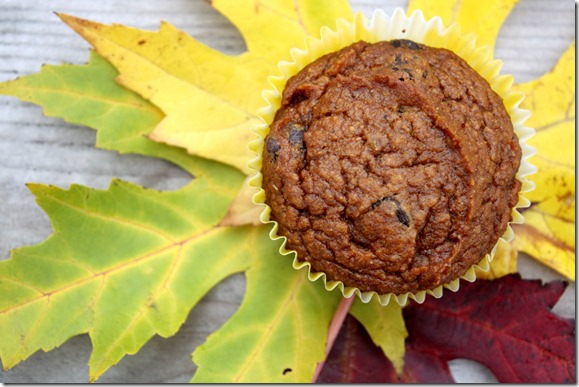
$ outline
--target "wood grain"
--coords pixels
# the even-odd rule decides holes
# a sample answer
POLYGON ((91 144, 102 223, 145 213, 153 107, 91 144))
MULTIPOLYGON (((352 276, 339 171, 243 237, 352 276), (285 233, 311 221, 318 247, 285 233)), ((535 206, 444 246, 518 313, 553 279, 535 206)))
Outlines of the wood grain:
MULTIPOLYGON (((74 183, 105 189, 112 177, 116 177, 156 189, 175 189, 187 183, 189 176, 169 163, 135 155, 122 155, 94 148, 95 133, 88 129, 43 116, 40 108, 23 103, 13 98, 0 97, 0 259, 7 259, 11 249, 40 242, 52 233, 46 216, 36 205, 25 184, 31 182, 50 184, 66 187, 74 183)), ((119 0, 81 1, 52 0, 40 2, 33 0, 0 0, 0 82, 38 71, 42 64, 85 63, 88 57, 88 44, 66 27, 53 12, 62 12, 106 23, 119 23, 145 29, 157 29, 160 20, 168 21, 202 42, 226 53, 237 54, 245 50, 244 41, 235 28, 204 0, 177 0, 128 2, 119 0)), ((133 382, 188 382, 196 369, 189 356, 205 337, 234 313, 243 296, 245 282, 241 274, 223 282, 195 308, 181 331, 170 339, 155 337, 136 355, 128 356, 104 375, 99 381, 112 383, 133 382)), ((503 73, 513 73, 517 82, 528 81, 549 70, 574 38, 575 20, 574 2, 570 0, 521 0, 503 27, 497 44, 495 56, 504 60, 503 73)), ((0 381, 7 383, 87 382, 90 340, 84 335, 70 340, 60 348, 49 353, 38 353, 8 372, 0 371, 0 381)), ((494 377, 482 366, 464 361, 454 361, 451 368, 458 382, 493 381, 494 377)), ((378 6, 390 14, 396 6, 406 7, 406 0, 351 0, 354 10, 370 14, 378 6)), ((533 261, 524 258, 520 263, 520 270, 525 277, 551 279, 559 276, 533 261)), ((567 316, 575 316, 574 285, 557 307, 558 312, 567 316)))

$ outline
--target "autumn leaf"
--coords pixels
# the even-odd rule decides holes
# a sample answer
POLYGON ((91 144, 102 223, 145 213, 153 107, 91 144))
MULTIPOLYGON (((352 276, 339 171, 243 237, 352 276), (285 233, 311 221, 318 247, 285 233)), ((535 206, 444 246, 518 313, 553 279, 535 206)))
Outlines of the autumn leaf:
MULTIPOLYGON (((109 27, 93 22, 64 15, 59 15, 63 20, 95 46, 98 51, 117 68, 120 74, 116 80, 125 87, 133 85, 132 89, 161 109, 165 116, 150 136, 157 139, 166 131, 175 130, 177 136, 185 136, 190 144, 188 152, 227 163, 245 171, 244 163, 249 156, 239 144, 250 140, 249 128, 255 120, 247 113, 245 105, 253 104, 251 96, 242 101, 219 98, 215 93, 227 85, 226 79, 238 78, 243 64, 238 60, 231 60, 224 63, 222 73, 217 78, 217 72, 211 69, 222 54, 207 48, 167 23, 162 24, 159 33, 142 31, 118 25, 109 27), (192 49, 196 54, 187 52, 192 49)), ((259 80, 251 77, 252 72, 236 85, 241 91, 259 80)), ((259 78, 265 75, 263 67, 260 63, 250 63, 259 78)), ((165 139, 167 143, 174 143, 169 139, 165 139)))
POLYGON ((344 322, 330 354, 317 382, 320 383, 363 383, 367 382, 376 383, 385 383, 392 382, 397 379, 394 368, 384 355, 379 347, 375 345, 370 337, 359 322, 356 321, 353 317, 349 316, 344 322))
POLYGON ((157 143, 146 138, 147 134, 151 132, 163 118, 163 112, 136 94, 116 83, 114 79, 118 74, 114 67, 95 52, 91 52, 89 63, 85 65, 44 66, 40 72, 0 84, 0 94, 15 96, 25 101, 34 103, 43 107, 43 112, 48 116, 59 117, 69 122, 84 125, 98 131, 96 145, 104 149, 114 150, 123 153, 134 153, 166 159, 193 173, 195 160, 183 151, 176 148, 157 143))
MULTIPOLYGON (((158 193, 121 182, 114 182, 109 191, 103 192, 75 186, 70 192, 39 186, 33 189, 43 199, 40 203, 54 219, 56 234, 42 245, 15 251, 13 259, 5 262, 5 270, 16 275, 4 275, 0 268, 0 284, 17 282, 24 286, 33 286, 47 294, 43 298, 33 292, 26 297, 20 287, 2 287, 0 300, 15 298, 0 313, 0 324, 13 340, 0 340, 0 355, 7 369, 40 349, 47 351, 61 344, 73 335, 89 332, 94 348, 91 358, 91 379, 95 379, 127 353, 135 353, 155 332, 166 337, 174 334, 198 299, 225 276, 249 267, 252 257, 259 263, 248 275, 247 306, 218 335, 225 337, 229 329, 236 331, 250 319, 256 303, 262 306, 261 291, 263 274, 275 280, 293 278, 295 294, 289 294, 291 301, 298 298, 299 304, 285 303, 289 308, 286 319, 294 319, 297 307, 307 325, 298 326, 295 333, 308 329, 301 337, 310 336, 310 340, 299 341, 288 363, 295 372, 285 375, 285 380, 308 380, 321 356, 310 350, 317 345, 324 350, 324 338, 336 303, 336 295, 317 289, 281 260, 269 267, 267 258, 280 258, 263 228, 226 228, 229 215, 242 195, 230 206, 230 201, 241 185, 242 176, 230 168, 189 156, 180 150, 150 141, 143 137, 163 115, 145 100, 115 83, 116 70, 94 52, 88 65, 45 66, 40 73, 2 84, 2 91, 42 105, 46 114, 60 116, 70 121, 87 125, 98 130, 97 142, 106 148, 158 156, 177 163, 198 177, 190 186, 174 193, 158 193), (139 228, 139 215, 151 217, 142 226, 146 231, 152 223, 159 223, 149 231, 165 235, 185 221, 190 223, 191 233, 200 233, 200 243, 189 237, 167 236, 166 242, 160 238, 158 248, 143 243, 143 250, 158 250, 159 254, 125 250, 128 245, 137 248, 142 238, 121 228, 126 221, 139 228), (119 269, 103 268, 99 271, 86 264, 86 270, 62 276, 46 290, 34 281, 38 280, 28 268, 35 267, 40 273, 67 272, 84 263, 77 256, 92 248, 92 261, 103 254, 119 269), (173 275, 186 283, 192 288, 172 297, 163 296, 158 280, 164 273, 153 261, 169 263, 173 259, 173 275), (151 305, 168 320, 146 328, 151 305), (76 222, 66 227, 56 223, 61 217, 68 218, 68 207, 75 208, 76 222), (190 251, 187 264, 177 265, 177 251, 190 251), (43 324, 33 330, 28 323, 44 315, 43 324), (75 245, 60 264, 62 246, 75 245), (133 320, 124 324, 121 318, 110 320, 106 317, 117 314, 133 320), (124 209, 124 214, 98 214, 105 211, 116 212, 116 205, 124 209), (86 233, 76 238, 77 223, 82 224, 86 233), (205 218, 210 218, 205 231, 198 231, 194 227, 202 227, 205 218), (321 300, 316 306, 311 303, 312 292, 321 300), (66 313, 61 310, 68 303, 77 306, 66 313), (310 321, 313 316, 320 329, 314 332, 310 321), (53 196, 57 196, 49 208, 42 204, 53 196), (122 296, 115 303, 110 300, 117 292, 122 296), (156 274, 146 282, 142 273, 156 274), (31 310, 20 311, 19 300, 31 310), (134 193, 125 197, 117 193, 126 190, 134 193), (156 290, 161 292, 158 302, 154 295, 156 290), (173 212, 180 213, 185 220, 178 219, 173 212), (135 281, 142 294, 136 294, 135 281), (13 338, 23 336, 22 344, 13 338), (204 279, 195 284, 196 276, 204 279), (87 231, 98 230, 98 236, 87 231), (259 280, 254 284, 255 271, 259 280), (52 300, 59 298, 58 307, 52 300), (314 342, 310 332, 316 333, 314 342)), ((262 342, 272 339, 257 329, 253 338, 262 342)), ((249 359, 256 363, 273 357, 261 355, 249 359)), ((281 338, 287 340, 286 325, 282 325, 281 338)), ((199 379, 205 374, 205 367, 200 367, 199 379)), ((217 373, 223 379, 222 367, 217 373)), ((214 356, 210 346, 208 356, 214 356)), ((239 224, 240 215, 234 217, 239 224)))
POLYGON ((15 250, 11 259, 0 263, 0 354, 5 367, 9 368, 39 349, 50 350, 74 335, 88 332, 94 348, 89 363, 91 380, 95 379, 125 355, 137 352, 154 333, 166 337, 175 333, 199 299, 225 277, 245 269, 250 264, 251 252, 239 246, 250 246, 260 234, 259 229, 243 228, 225 228, 218 225, 241 182, 240 175, 233 169, 206 160, 203 165, 206 178, 198 178, 180 191, 162 193, 115 180, 106 192, 73 185, 69 190, 37 185, 29 186, 39 204, 50 217, 55 233, 42 244, 15 250), (228 177, 219 182, 209 176, 228 177))
POLYGON ((167 23, 162 23, 159 32, 149 32, 118 25, 109 26, 66 15, 59 15, 67 24, 94 46, 96 50, 114 65, 119 72, 118 82, 139 94, 161 109, 166 116, 149 136, 156 141, 186 148, 189 153, 216 160, 236 167, 245 173, 249 173, 246 163, 253 155, 245 145, 253 138, 249 129, 259 121, 255 111, 264 104, 260 92, 267 87, 267 76, 275 72, 278 61, 288 57, 290 48, 303 46, 304 36, 318 33, 324 22, 340 17, 352 17, 346 1, 319 2, 303 1, 289 6, 288 2, 278 0, 254 5, 250 2, 230 1, 215 1, 213 5, 231 19, 246 38, 249 51, 239 56, 226 55, 207 47, 167 23))
POLYGON ((565 284, 557 280, 544 285, 538 280, 523 280, 517 275, 509 275, 493 281, 481 280, 462 286, 460 292, 449 294, 440 300, 430 298, 423 304, 414 303, 403 309, 409 335, 407 340, 403 372, 397 375, 391 362, 372 341, 361 325, 347 319, 318 381, 329 383, 454 383, 447 361, 459 358, 475 360, 487 366, 501 383, 569 383, 575 381, 575 322, 557 316, 550 311, 565 289, 565 284))
MULTIPOLYGON (((319 37, 321 27, 326 26, 335 28, 337 18, 352 19, 352 12, 348 1, 342 0, 320 0, 316 1, 306 0, 270 0, 266 1, 212 0, 212 6, 229 19, 239 30, 245 39, 249 53, 265 60, 276 66, 279 61, 289 59, 290 48, 298 47, 303 48, 305 36, 319 37)), ((260 101, 259 108, 264 104, 260 101)), ((259 94, 262 89, 256 89, 259 94)))
POLYGON ((226 276, 247 267, 248 261, 242 250, 238 252, 226 251, 239 231, 232 231, 218 224, 243 181, 242 175, 227 167, 190 156, 181 150, 148 140, 145 136, 162 118, 162 113, 147 101, 115 83, 116 69, 94 52, 88 65, 45 66, 40 73, 0 84, 0 91, 42 105, 46 114, 56 116, 97 129, 97 144, 105 148, 160 157, 176 163, 198 178, 182 190, 171 193, 159 193, 118 181, 113 182, 108 191, 94 191, 84 187, 74 186, 68 191, 36 185, 31 187, 39 203, 52 218, 55 234, 41 245, 14 251, 11 260, 0 263, 1 303, 0 324, 7 329, 0 329, 10 338, 0 339, 0 353, 4 367, 8 368, 40 349, 49 350, 77 334, 89 331, 95 347, 91 359, 91 377, 96 378, 127 353, 134 353, 155 333, 167 336, 174 334, 190 310, 204 293, 226 276), (188 273, 186 267, 193 262, 220 251, 224 253, 213 266, 196 265, 210 277, 202 280, 198 288, 189 290, 170 301, 159 287, 160 276, 167 274, 155 266, 163 262, 183 265, 181 273, 173 273, 175 279, 167 277, 167 283, 178 285, 187 274, 192 282, 197 270, 188 273), (159 300, 158 310, 162 311, 163 301, 171 312, 171 322, 159 322, 150 327, 138 328, 149 316, 146 305, 157 305, 153 296, 157 291, 159 300), (206 240, 214 240, 220 247, 208 252, 190 250, 206 240), (125 319, 134 318, 133 322, 114 319, 114 326, 108 326, 110 313, 115 311, 125 319), (113 290, 130 294, 112 303, 109 293, 113 290), (45 283, 35 273, 55 273, 47 277, 54 279, 45 283), (147 281, 136 281, 147 272, 156 274, 147 281), (67 303, 76 306, 65 314, 62 309, 67 303), (132 281, 140 282, 135 289, 128 286, 132 281), (29 324, 40 317, 33 329, 29 324), (197 240, 191 237, 197 232, 201 237, 197 240), (179 251, 186 252, 181 259, 179 251))
MULTIPOLYGON (((160 157, 176 163, 197 177, 195 181, 180 191, 160 193, 115 180, 108 191, 97 191, 75 185, 66 191, 53 187, 34 186, 33 191, 53 222, 56 233, 41 245, 14 251, 12 259, 2 263, 6 275, 0 275, 4 287, 0 301, 7 297, 0 319, 6 333, 19 333, 10 340, 0 341, 0 355, 7 369, 40 349, 49 350, 77 334, 88 332, 93 343, 89 375, 93 381, 126 354, 136 352, 154 334, 172 336, 201 296, 227 275, 247 269, 251 263, 272 255, 268 234, 252 228, 228 227, 229 214, 235 213, 238 200, 229 206, 241 183, 241 175, 227 167, 187 155, 178 149, 151 141, 146 136, 163 125, 171 114, 178 116, 179 108, 162 99, 159 105, 164 111, 114 81, 124 83, 129 76, 121 74, 98 54, 93 53, 87 66, 45 66, 40 73, 1 84, 0 91, 43 106, 45 113, 97 129, 97 144, 105 148, 160 157), (46 261, 70 274, 42 287, 20 267, 32 265, 43 271, 46 261), (188 234, 172 235, 172 229, 189 226, 188 234), (190 290, 184 291, 182 283, 188 275, 190 285, 201 278, 190 290), (61 309, 68 301, 77 306, 64 314, 61 309), (106 262, 97 262, 99 254, 105 254, 106 262), (87 230, 78 237, 74 231, 87 230)), ((143 32, 113 34, 121 43, 104 39, 104 45, 120 46, 123 38, 139 37, 138 46, 154 47, 155 41, 160 47, 174 49, 171 59, 185 58, 188 72, 196 68, 198 77, 170 82, 185 74, 182 67, 163 69, 164 63, 137 63, 136 75, 165 76, 156 95, 167 93, 166 87, 211 80, 203 75, 214 68, 209 61, 224 59, 229 70, 254 72, 256 68, 252 62, 244 69, 234 57, 228 58, 210 50, 165 23, 158 34, 143 32), (181 39, 187 47, 195 47, 196 64, 179 45, 181 39), (166 36, 177 39, 167 45, 166 36)), ((324 338, 336 303, 336 295, 324 292, 318 296, 328 302, 316 304, 318 330, 315 344, 310 340, 298 341, 291 360, 293 374, 285 377, 305 381, 310 380, 317 361, 323 360, 324 338), (310 351, 318 342, 322 352, 310 351)), ((297 299, 300 303, 289 309, 287 320, 296 318, 295 306, 311 312, 310 302, 312 285, 290 267, 286 267, 298 280, 288 302, 297 299)), ((301 13, 296 24, 303 40, 307 27, 315 30, 316 17, 301 13)), ((226 337, 229 328, 236 331, 246 318, 243 307, 235 319, 216 334, 226 337)), ((214 94, 221 105, 223 96, 206 84, 196 84, 204 97, 214 94)), ((233 141, 218 127, 220 141, 226 141, 240 151, 245 138, 233 141)), ((261 300, 255 297, 251 287, 261 288, 262 281, 249 288, 246 303, 252 307, 261 300)), ((186 108, 206 116, 208 105, 194 105, 186 108)), ((87 30, 98 25, 91 22, 67 18, 87 30)), ((257 265, 254 271, 259 276, 268 275, 272 268, 257 265)), ((262 355, 251 358, 246 364, 256 364, 273 358, 262 355)), ((210 157, 225 149, 221 143, 206 156, 210 157)), ((213 114, 223 120, 233 115, 226 111, 213 114)), ((228 101, 228 105, 252 101, 244 94, 242 101, 228 101)), ((257 335, 258 347, 271 337, 257 335)), ((260 88, 250 73, 249 87, 260 88)), ((243 224, 236 215, 231 225, 243 224)), ((346 2, 337 11, 349 10, 346 2)), ((213 347, 208 346, 207 355, 212 356, 213 347)), ((305 318, 309 333, 311 319, 305 318)), ((305 326, 298 326, 295 332, 303 331, 305 326)))
POLYGON ((456 23, 460 24, 461 30, 464 34, 473 33, 477 36, 477 45, 488 45, 493 48, 502 25, 518 0, 497 0, 475 1, 449 0, 439 0, 435 1, 427 0, 409 0, 408 11, 409 14, 417 10, 422 10, 427 20, 437 16, 441 18, 446 26, 456 23))
POLYGON ((326 292, 322 284, 309 282, 306 276, 300 271, 295 271, 279 253, 279 242, 269 242, 267 252, 260 254, 260 258, 247 271, 247 291, 239 311, 203 344, 194 351, 193 360, 199 366, 192 381, 201 383, 226 382, 254 383, 266 381, 270 383, 288 383, 311 382, 317 363, 324 360, 327 334, 329 324, 341 298, 339 292, 326 292))
POLYGON ((566 383, 575 381, 575 321, 559 317, 550 310, 561 296, 566 286, 563 282, 557 280, 543 285, 540 280, 522 280, 518 274, 512 274, 493 281, 481 280, 461 286, 460 292, 445 295, 443 299, 427 299, 423 305, 412 304, 403 311, 409 335, 408 344, 412 349, 445 361, 460 358, 470 359, 486 365, 501 383, 566 383))
POLYGON ((405 351, 404 344, 407 332, 402 315, 402 309, 399 304, 393 302, 384 307, 375 301, 365 305, 356 299, 349 313, 353 316, 362 324, 376 345, 382 349, 384 355, 390 359, 397 373, 401 373, 404 365, 404 355, 405 351))
POLYGON ((527 253, 570 279, 575 280, 575 138, 575 43, 573 43, 562 56, 553 70, 542 77, 524 84, 516 85, 515 88, 526 93, 527 97, 521 106, 534 111, 527 125, 536 128, 537 134, 528 141, 530 145, 535 146, 539 152, 531 160, 538 168, 538 173, 532 177, 538 187, 526 195, 531 201, 531 207, 524 212, 525 223, 514 227, 516 234, 515 245, 518 249, 527 253))
POLYGON ((446 384, 454 382, 446 361, 441 360, 435 357, 427 356, 410 348, 406 350, 404 358, 404 372, 400 375, 396 372, 395 368, 390 360, 373 341, 370 336, 361 324, 350 316, 344 323, 324 369, 318 379, 318 383, 442 383, 446 384))

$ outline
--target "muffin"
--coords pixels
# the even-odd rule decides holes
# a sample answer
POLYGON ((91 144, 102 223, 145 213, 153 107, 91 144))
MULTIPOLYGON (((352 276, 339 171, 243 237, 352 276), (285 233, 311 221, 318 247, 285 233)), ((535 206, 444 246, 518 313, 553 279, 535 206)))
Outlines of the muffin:
POLYGON ((265 192, 265 203, 271 210, 269 218, 278 224, 277 234, 287 238, 286 248, 296 252, 298 261, 310 263, 312 272, 324 273, 328 279, 365 292, 401 294, 433 289, 461 277, 491 251, 511 221, 511 211, 518 203, 521 183, 517 178, 522 152, 509 115, 501 97, 493 90, 486 79, 450 50, 431 47, 405 38, 371 43, 360 41, 322 56, 306 66, 288 80, 264 143, 262 155, 262 187, 265 192))

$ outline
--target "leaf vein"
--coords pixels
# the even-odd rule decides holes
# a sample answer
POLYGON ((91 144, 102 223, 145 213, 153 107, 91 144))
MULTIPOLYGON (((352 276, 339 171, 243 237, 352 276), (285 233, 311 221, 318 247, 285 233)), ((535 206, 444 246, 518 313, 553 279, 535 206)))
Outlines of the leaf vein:
POLYGON ((280 321, 286 310, 290 307, 291 303, 294 299, 299 286, 303 281, 304 276, 297 276, 294 285, 291 290, 289 294, 287 299, 281 308, 277 312, 275 317, 266 329, 266 331, 261 337, 258 343, 253 351, 238 374, 233 380, 234 383, 239 383, 242 378, 249 368, 255 358, 257 358, 258 354, 263 348, 268 341, 269 337, 273 334, 274 327, 278 325, 280 321))
POLYGON ((559 125, 564 124, 570 122, 574 122, 575 118, 576 117, 570 116, 566 113, 564 117, 558 120, 547 123, 541 126, 534 128, 537 133, 548 130, 559 125))
MULTIPOLYGON (((475 327, 479 328, 479 330, 489 332, 491 336, 496 336, 501 337, 533 346, 534 344, 546 353, 566 363, 566 359, 558 354, 551 351, 538 343, 534 343, 528 341, 523 338, 513 335, 509 332, 503 329, 493 329, 493 327, 488 324, 481 323, 474 320, 463 321, 466 325, 470 324, 475 327)), ((435 306, 425 303, 420 306, 423 308, 432 310, 436 314, 443 316, 446 315, 445 319, 453 318, 457 321, 460 321, 460 315, 447 310, 440 310, 435 306)), ((502 341, 500 341, 500 342, 502 346, 502 341)))
POLYGON ((49 255, 42 255, 34 253, 35 254, 27 254, 27 258, 28 257, 32 258, 33 257, 45 260, 56 262, 60 264, 64 263, 79 267, 84 270, 92 274, 95 274, 94 270, 89 266, 77 260, 72 257, 68 257, 72 259, 70 259, 65 261, 61 259, 55 258, 49 255))
POLYGON ((42 92, 74 97, 76 98, 81 97, 85 100, 91 100, 95 102, 126 108, 142 111, 147 111, 151 113, 160 114, 159 110, 153 106, 148 104, 124 102, 117 100, 111 100, 92 94, 86 94, 74 92, 69 89, 54 89, 46 87, 19 86, 19 90, 25 90, 42 92))
POLYGON ((537 154, 533 156, 546 162, 560 167, 563 167, 572 171, 574 171, 574 168, 568 164, 545 157, 539 154, 537 154))
POLYGON ((166 289, 166 285, 170 279, 174 276, 176 266, 182 257, 183 244, 180 244, 176 246, 178 248, 174 258, 172 260, 171 265, 161 284, 155 290, 155 291, 141 307, 137 314, 133 318, 125 329, 123 334, 118 335, 114 342, 107 346, 107 349, 101 357, 103 359, 107 359, 109 354, 126 336, 131 330, 133 326, 143 318, 147 318, 152 327, 156 325, 148 319, 147 313, 146 313, 162 291, 166 289))
POLYGON ((31 289, 41 294, 44 294, 44 292, 33 286, 32 285, 13 278, 4 277, 0 279, 2 280, 0 281, 11 282, 21 286, 31 289))
POLYGON ((297 24, 303 29, 306 35, 309 35, 303 23, 301 15, 299 9, 300 8, 296 1, 297 0, 293 0, 294 4, 294 8, 298 17, 296 20, 287 15, 274 9, 274 8, 267 5, 262 1, 257 1, 256 4, 258 6, 266 9, 280 18, 288 20, 297 24))
POLYGON ((22 303, 5 310, 0 311, 0 315, 6 314, 17 309, 37 301, 45 297, 49 297, 54 294, 60 293, 80 285, 87 283, 100 277, 104 278, 108 275, 117 271, 131 266, 140 263, 145 260, 153 257, 179 245, 184 245, 190 242, 206 235, 221 228, 220 226, 214 226, 214 227, 184 239, 180 241, 174 242, 167 246, 162 247, 150 253, 145 254, 138 258, 127 262, 124 262, 111 268, 95 274, 89 277, 84 278, 54 290, 50 292, 44 293, 40 296, 28 300, 22 303))
POLYGON ((148 232, 149 233, 157 235, 166 240, 172 242, 177 242, 170 236, 162 232, 158 229, 155 229, 129 220, 124 218, 118 217, 111 215, 107 216, 94 211, 92 211, 85 207, 75 206, 68 202, 55 196, 51 196, 51 199, 56 202, 63 206, 76 210, 89 216, 110 222, 113 222, 129 226, 133 228, 148 232))
POLYGON ((21 359, 26 357, 24 352, 25 352, 28 343, 34 335, 34 334, 39 328, 42 322, 45 318, 47 314, 47 310, 49 306, 51 301, 50 297, 48 297, 39 315, 39 318, 36 319, 32 327, 27 331, 27 335, 21 338, 21 343, 19 347, 19 351, 13 358, 21 359))

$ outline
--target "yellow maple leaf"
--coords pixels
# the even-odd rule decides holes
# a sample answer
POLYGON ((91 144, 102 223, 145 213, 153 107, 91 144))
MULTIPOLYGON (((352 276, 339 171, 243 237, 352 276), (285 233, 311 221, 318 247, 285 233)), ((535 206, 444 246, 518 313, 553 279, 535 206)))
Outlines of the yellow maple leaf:
POLYGON ((316 2, 278 0, 265 2, 253 1, 218 0, 211 3, 238 27, 246 40, 248 51, 236 56, 223 54, 208 47, 167 23, 162 23, 159 32, 144 31, 116 24, 110 26, 62 14, 61 19, 84 38, 119 71, 119 83, 143 96, 161 109, 167 115, 150 135, 153 140, 186 148, 189 153, 216 160, 236 167, 248 175, 249 171, 245 164, 253 155, 245 145, 253 138, 249 128, 259 120, 254 112, 264 103, 260 92, 267 87, 267 76, 275 72, 277 63, 283 59, 289 59, 290 48, 303 46, 304 38, 309 35, 318 35, 321 26, 339 17, 352 17, 348 1, 325 0, 316 2))
POLYGON ((478 45, 488 45, 493 49, 500 29, 510 12, 519 0, 487 0, 483 1, 477 0, 410 0, 408 8, 408 14, 416 10, 421 10, 427 19, 437 16, 441 18, 447 26, 455 22, 459 24, 463 33, 473 33, 477 35, 477 41, 478 45))
POLYGON ((538 173, 530 177, 537 185, 536 189, 526 195, 531 201, 531 207, 524 212, 525 224, 514 226, 516 237, 513 243, 517 249, 527 253, 570 279, 575 280, 575 100, 575 43, 573 42, 561 58, 553 70, 540 78, 514 87, 528 95, 521 106, 533 112, 527 124, 536 129, 536 135, 527 142, 537 148, 537 153, 530 161, 538 167, 538 173))
POLYGON ((251 140, 248 128, 256 120, 250 112, 259 101, 259 96, 252 92, 245 95, 226 92, 227 88, 245 90, 264 84, 260 81, 269 71, 268 64, 246 56, 230 57, 208 48, 167 23, 162 23, 159 32, 144 31, 119 25, 109 26, 65 15, 59 15, 65 22, 96 48, 98 52, 113 64, 120 73, 116 81, 136 92, 160 108, 166 116, 150 136, 155 140, 185 147, 190 153, 217 160, 244 169, 245 160, 249 156, 239 144, 251 140), (252 66, 253 72, 243 72, 243 67, 252 66), (217 62, 221 71, 212 71, 217 62))

